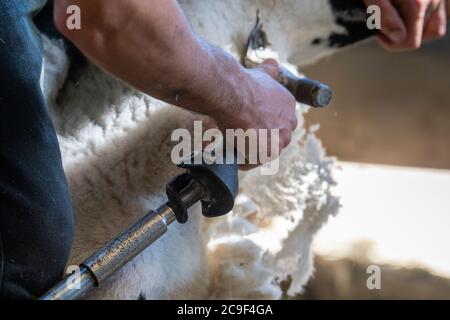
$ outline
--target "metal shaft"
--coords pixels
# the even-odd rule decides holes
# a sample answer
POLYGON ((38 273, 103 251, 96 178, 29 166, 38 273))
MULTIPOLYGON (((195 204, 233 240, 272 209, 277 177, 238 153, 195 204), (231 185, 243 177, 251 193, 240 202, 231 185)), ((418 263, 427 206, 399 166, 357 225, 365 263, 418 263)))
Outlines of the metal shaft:
POLYGON ((91 289, 96 287, 111 275, 121 268, 159 238, 167 232, 168 226, 176 220, 176 216, 170 207, 165 204, 158 209, 149 213, 140 220, 125 231, 107 245, 95 253, 80 265, 80 270, 69 276, 62 281, 40 298, 40 300, 72 300, 82 297, 91 289))

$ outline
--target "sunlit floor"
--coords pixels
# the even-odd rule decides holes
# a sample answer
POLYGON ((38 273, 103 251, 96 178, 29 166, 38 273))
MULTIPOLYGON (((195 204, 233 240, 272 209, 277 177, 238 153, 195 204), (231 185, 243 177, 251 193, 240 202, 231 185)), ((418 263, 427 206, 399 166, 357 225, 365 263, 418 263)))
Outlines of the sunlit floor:
POLYGON ((374 252, 370 258, 376 262, 407 266, 422 266, 439 275, 450 277, 450 170, 443 170, 397 167, 343 162, 340 170, 336 170, 336 178, 339 184, 335 192, 341 197, 342 207, 340 214, 321 230, 315 243, 316 253, 338 257, 345 256, 351 245, 360 240, 373 242, 374 252))

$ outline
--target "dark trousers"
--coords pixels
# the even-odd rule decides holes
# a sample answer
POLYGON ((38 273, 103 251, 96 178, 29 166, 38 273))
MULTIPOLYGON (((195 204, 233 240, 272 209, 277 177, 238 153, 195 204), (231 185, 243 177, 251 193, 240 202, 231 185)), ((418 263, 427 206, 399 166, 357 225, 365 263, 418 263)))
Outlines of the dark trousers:
POLYGON ((65 266, 70 253, 74 229, 73 212, 70 195, 63 169, 56 133, 40 88, 40 79, 42 63, 42 43, 31 17, 44 6, 46 0, 0 0, 0 7, 0 299, 29 299, 39 296, 62 278, 65 266))

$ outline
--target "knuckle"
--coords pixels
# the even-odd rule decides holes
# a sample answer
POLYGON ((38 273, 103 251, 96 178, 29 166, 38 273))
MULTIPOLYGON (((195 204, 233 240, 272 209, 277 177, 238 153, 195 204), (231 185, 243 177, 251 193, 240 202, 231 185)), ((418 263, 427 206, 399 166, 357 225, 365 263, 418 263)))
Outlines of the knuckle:
POLYGON ((262 64, 259 67, 255 68, 256 70, 261 72, 268 76, 269 76, 274 79, 276 79, 279 73, 279 69, 277 65, 274 65, 269 62, 269 63, 266 62, 262 64))
POLYGON ((410 0, 410 5, 413 9, 417 10, 417 12, 425 11, 428 6, 430 2, 429 0, 410 0))

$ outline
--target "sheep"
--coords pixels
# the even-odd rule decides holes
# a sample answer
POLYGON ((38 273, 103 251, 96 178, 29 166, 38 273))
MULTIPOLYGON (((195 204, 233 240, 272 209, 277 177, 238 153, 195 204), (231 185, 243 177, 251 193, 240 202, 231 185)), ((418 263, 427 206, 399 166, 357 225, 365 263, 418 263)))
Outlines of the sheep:
MULTIPOLYGON (((303 116, 309 107, 298 105, 299 126, 291 144, 281 157, 279 174, 261 177, 256 171, 240 175, 241 192, 233 212, 224 218, 204 219, 198 206, 192 209, 188 224, 171 226, 168 234, 133 260, 101 286, 89 294, 88 299, 278 299, 284 296, 279 283, 288 280, 287 295, 299 293, 313 272, 311 245, 314 235, 329 218, 339 212, 339 201, 333 194, 333 159, 327 157, 313 131, 304 129, 303 116)), ((45 55, 42 77, 42 87, 58 132, 65 170, 71 189, 76 216, 76 236, 69 264, 76 265, 114 237, 122 230, 147 212, 165 201, 164 186, 171 178, 181 172, 170 160, 172 131, 178 128, 191 129, 197 116, 138 92, 92 65, 71 63, 64 42, 43 36, 45 55)), ((365 29, 364 14, 357 1, 299 0, 181 0, 180 3, 194 30, 206 39, 239 59, 258 10, 271 43, 285 65, 296 72, 297 66, 312 62, 345 46, 366 38, 370 33, 365 29)))

